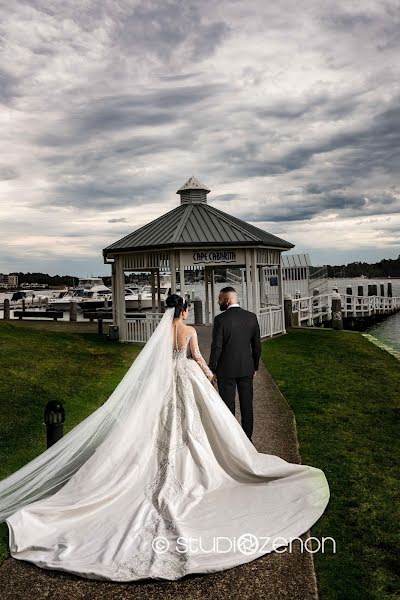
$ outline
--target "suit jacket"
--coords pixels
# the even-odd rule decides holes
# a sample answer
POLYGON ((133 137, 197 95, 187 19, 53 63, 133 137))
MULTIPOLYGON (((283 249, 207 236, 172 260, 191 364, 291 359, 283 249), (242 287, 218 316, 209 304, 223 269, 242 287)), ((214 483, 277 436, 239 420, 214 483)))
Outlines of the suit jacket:
POLYGON ((240 307, 231 307, 215 317, 209 367, 219 377, 237 377, 252 376, 258 369, 261 351, 260 332, 258 321, 255 314, 240 307))

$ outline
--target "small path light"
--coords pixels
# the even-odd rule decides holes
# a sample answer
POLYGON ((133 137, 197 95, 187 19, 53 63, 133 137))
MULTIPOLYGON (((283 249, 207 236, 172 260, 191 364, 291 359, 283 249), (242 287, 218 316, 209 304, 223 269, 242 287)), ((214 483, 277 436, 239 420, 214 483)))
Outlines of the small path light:
POLYGON ((47 431, 47 449, 63 437, 63 427, 65 419, 65 411, 61 401, 52 400, 47 403, 45 410, 45 414, 44 418, 47 431))

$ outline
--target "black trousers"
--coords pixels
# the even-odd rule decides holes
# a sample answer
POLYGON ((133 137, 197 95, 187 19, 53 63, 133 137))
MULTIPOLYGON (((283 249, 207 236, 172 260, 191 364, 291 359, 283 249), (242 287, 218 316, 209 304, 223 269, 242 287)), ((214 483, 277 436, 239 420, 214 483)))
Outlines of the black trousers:
POLYGON ((251 440, 253 429, 253 376, 240 377, 234 378, 226 378, 218 376, 217 379, 219 393, 221 397, 230 410, 235 416, 235 401, 236 387, 238 389, 242 427, 248 437, 251 440))

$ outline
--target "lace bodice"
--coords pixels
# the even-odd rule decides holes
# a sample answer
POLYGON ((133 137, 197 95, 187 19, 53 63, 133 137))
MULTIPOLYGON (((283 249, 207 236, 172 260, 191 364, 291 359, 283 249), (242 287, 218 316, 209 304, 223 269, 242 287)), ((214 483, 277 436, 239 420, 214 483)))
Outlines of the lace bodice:
POLYGON ((197 332, 194 328, 188 326, 183 338, 183 342, 179 345, 178 340, 178 328, 174 327, 175 331, 173 353, 173 359, 179 359, 183 360, 193 358, 204 372, 207 377, 212 376, 212 372, 209 368, 200 351, 198 344, 197 332))

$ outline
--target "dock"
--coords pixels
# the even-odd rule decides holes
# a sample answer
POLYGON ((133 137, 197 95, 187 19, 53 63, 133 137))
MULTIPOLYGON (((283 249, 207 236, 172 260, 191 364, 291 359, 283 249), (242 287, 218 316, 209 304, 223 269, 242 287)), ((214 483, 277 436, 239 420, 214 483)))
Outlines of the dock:
POLYGON ((285 300, 286 312, 291 312, 291 326, 328 326, 332 321, 333 313, 339 311, 346 327, 353 328, 364 328, 385 317, 400 312, 400 297, 378 296, 379 295, 365 296, 332 293, 285 300), (334 299, 336 303, 336 308, 332 308, 334 299))

